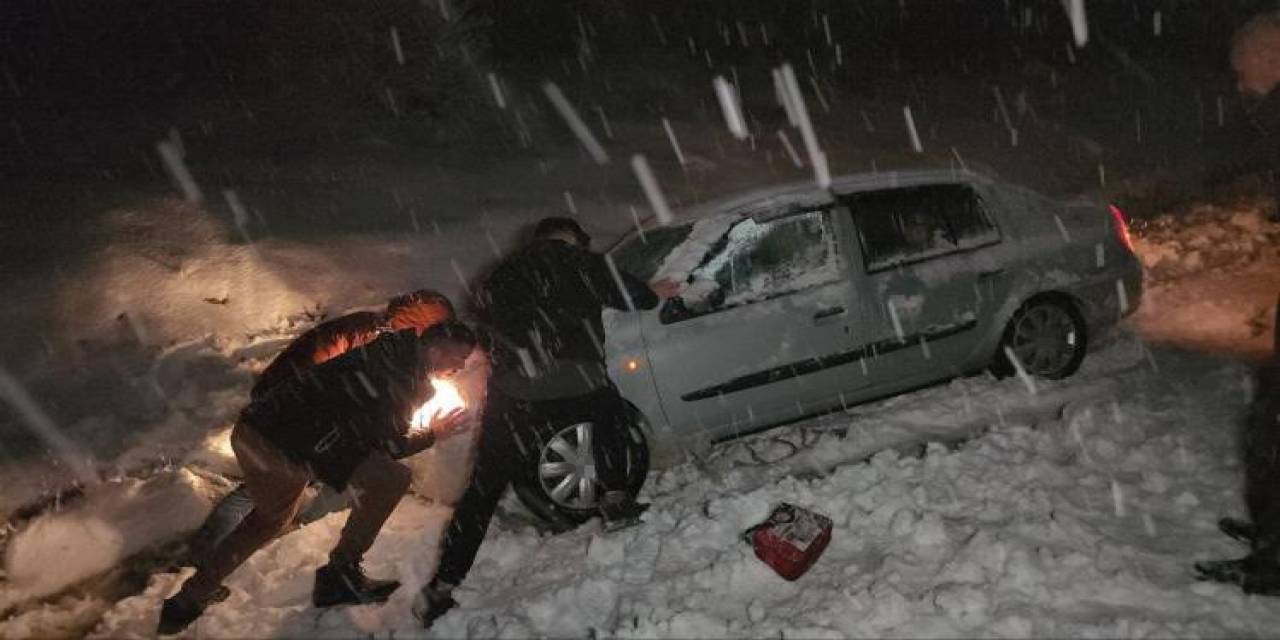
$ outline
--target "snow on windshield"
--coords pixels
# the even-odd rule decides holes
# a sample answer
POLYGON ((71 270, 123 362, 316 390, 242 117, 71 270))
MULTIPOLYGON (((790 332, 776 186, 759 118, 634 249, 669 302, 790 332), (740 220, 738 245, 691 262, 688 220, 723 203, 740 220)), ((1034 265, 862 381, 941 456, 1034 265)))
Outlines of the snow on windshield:
POLYGON ((747 218, 736 224, 724 238, 722 246, 692 273, 690 287, 685 296, 687 302, 693 309, 735 306, 799 290, 834 279, 839 274, 833 240, 824 223, 824 214, 818 210, 804 214, 763 222, 747 218))

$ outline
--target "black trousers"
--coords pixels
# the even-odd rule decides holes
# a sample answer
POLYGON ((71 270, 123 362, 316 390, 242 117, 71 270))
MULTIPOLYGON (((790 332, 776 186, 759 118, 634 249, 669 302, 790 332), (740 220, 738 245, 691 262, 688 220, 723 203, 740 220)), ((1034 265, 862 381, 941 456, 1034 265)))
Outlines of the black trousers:
POLYGON ((525 401, 508 396, 491 384, 488 390, 477 454, 470 482, 457 505, 444 536, 436 580, 458 585, 468 574, 502 495, 512 482, 533 479, 533 472, 543 445, 556 428, 570 425, 571 421, 590 420, 596 425, 592 437, 598 479, 604 490, 626 490, 629 471, 626 456, 626 414, 623 402, 616 389, 610 386, 587 395, 572 398, 538 401, 525 401))

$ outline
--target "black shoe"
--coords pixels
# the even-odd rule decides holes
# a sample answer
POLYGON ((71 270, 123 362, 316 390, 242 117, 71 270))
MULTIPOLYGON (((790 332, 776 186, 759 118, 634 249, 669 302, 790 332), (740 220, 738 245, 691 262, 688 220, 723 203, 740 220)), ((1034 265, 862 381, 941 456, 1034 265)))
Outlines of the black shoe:
POLYGON ((1232 560, 1208 561, 1194 563, 1195 577, 1200 580, 1240 585, 1244 582, 1244 578, 1249 572, 1249 557, 1232 560))
POLYGON ((202 615, 205 609, 210 605, 221 602, 229 597, 230 591, 224 586, 220 586, 201 603, 191 603, 177 596, 165 600, 162 606, 157 631, 157 635, 169 635, 181 632, 202 615))
POLYGON ((615 531, 639 524, 641 522, 640 517, 649 508, 649 504, 628 499, 619 502, 607 501, 601 505, 600 512, 604 530, 610 532, 615 531))
POLYGON ((424 606, 420 611, 416 612, 420 618, 424 629, 430 628, 436 620, 458 605, 457 601, 448 593, 433 592, 428 589, 423 591, 424 606))
POLYGON ((1196 562, 1194 566, 1197 579, 1237 585, 1247 594, 1262 595, 1280 595, 1280 565, 1265 560, 1256 555, 1252 555, 1234 560, 1196 562))
POLYGON ((1257 526, 1249 521, 1237 518, 1225 517, 1218 521, 1218 526, 1221 532, 1240 542, 1252 545, 1256 543, 1258 532, 1257 526))
POLYGON ((344 604, 368 604, 385 602, 400 585, 400 581, 390 580, 375 580, 367 577, 358 563, 336 565, 331 563, 317 569, 312 599, 314 607, 321 608, 344 604))

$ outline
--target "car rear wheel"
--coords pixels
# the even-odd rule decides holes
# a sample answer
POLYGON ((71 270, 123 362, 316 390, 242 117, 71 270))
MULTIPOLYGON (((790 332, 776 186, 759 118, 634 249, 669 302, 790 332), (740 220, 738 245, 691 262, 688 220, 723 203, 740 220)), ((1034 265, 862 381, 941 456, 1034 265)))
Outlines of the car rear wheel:
MULTIPOLYGON (((596 457, 593 444, 601 425, 588 420, 548 426, 539 434, 537 451, 532 453, 524 480, 515 487, 517 496, 535 514, 552 523, 579 524, 596 515, 605 490, 598 478, 596 457)), ((622 488, 633 499, 644 484, 649 468, 648 443, 642 430, 634 420, 626 420, 624 437, 620 439, 622 450, 614 453, 625 463, 626 486, 622 488)))
POLYGON ((1070 376, 1078 369, 1085 355, 1087 344, 1086 326, 1078 310, 1068 300, 1046 296, 1033 299, 1022 306, 1014 315, 1007 326, 992 366, 993 372, 1001 376, 1011 375, 1017 368, 1009 359, 1005 349, 1011 351, 1027 374, 1047 379, 1060 379, 1070 376))

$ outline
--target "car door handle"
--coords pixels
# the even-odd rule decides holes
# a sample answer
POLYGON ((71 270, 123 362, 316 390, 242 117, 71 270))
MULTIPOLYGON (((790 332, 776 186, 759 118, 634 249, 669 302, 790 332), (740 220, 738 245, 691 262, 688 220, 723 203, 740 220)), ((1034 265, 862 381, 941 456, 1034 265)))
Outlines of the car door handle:
POLYGON ((844 314, 846 311, 845 307, 839 306, 817 310, 813 315, 813 320, 819 320, 844 314))

